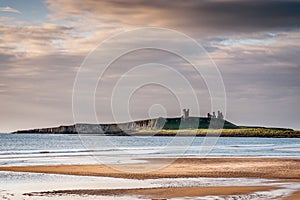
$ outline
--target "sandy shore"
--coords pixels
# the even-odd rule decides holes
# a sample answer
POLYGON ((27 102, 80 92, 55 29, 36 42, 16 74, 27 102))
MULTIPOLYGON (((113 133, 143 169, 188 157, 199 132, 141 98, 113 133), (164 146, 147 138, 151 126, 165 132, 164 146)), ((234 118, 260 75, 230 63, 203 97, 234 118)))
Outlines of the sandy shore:
POLYGON ((241 177, 271 178, 292 179, 300 179, 300 159, 259 158, 179 158, 171 164, 166 165, 171 161, 168 159, 163 159, 153 159, 149 160, 149 163, 129 164, 109 165, 105 165, 101 164, 97 165, 71 165, 49 166, 30 166, 0 167, 0 171, 34 172, 60 174, 66 174, 90 176, 100 176, 124 178, 139 179, 168 178, 191 177, 224 177, 228 178, 241 177), (166 166, 157 171, 147 171, 150 169, 156 169, 163 165, 165 162, 166 166))
POLYGON ((299 200, 300 198, 300 191, 298 191, 294 193, 290 196, 284 199, 285 200, 299 200))
MULTIPOLYGON (((0 167, 0 171, 33 172, 42 173, 65 174, 92 176, 99 176, 136 179, 174 178, 193 177, 213 177, 236 178, 240 177, 249 178, 259 178, 282 179, 281 182, 299 182, 300 178, 300 159, 259 158, 181 158, 157 171, 150 171, 146 172, 142 169, 154 169, 171 161, 167 159, 152 159, 147 163, 131 164, 109 165, 75 165, 53 166, 29 166, 7 167, 0 167), (125 172, 119 169, 127 169, 125 172)), ((206 187, 184 188, 170 188, 134 189, 102 190, 80 190, 58 191, 52 192, 47 194, 81 194, 104 195, 116 195, 120 194, 149 196, 152 198, 167 198, 187 196, 225 195, 240 194, 245 194, 257 191, 267 191, 275 188, 272 186, 239 186, 229 187, 206 187)), ((289 200, 299 199, 299 191, 295 191, 294 195, 287 198, 289 200)))
POLYGON ((242 186, 230 187, 227 186, 223 187, 204 187, 170 188, 154 188, 132 189, 124 189, 102 190, 69 190, 55 191, 24 194, 27 196, 32 196, 37 195, 41 196, 62 195, 68 194, 83 195, 90 195, 113 196, 139 196, 144 198, 159 199, 165 199, 187 197, 208 196, 239 195, 248 194, 253 192, 273 190, 277 188, 273 187, 263 186, 242 186))

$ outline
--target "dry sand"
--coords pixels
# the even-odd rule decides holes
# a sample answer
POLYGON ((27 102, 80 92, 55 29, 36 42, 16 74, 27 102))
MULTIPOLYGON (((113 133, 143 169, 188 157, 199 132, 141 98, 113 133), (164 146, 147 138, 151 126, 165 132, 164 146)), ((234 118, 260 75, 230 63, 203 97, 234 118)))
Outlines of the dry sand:
MULTIPOLYGON (((269 178, 274 179, 279 177, 283 181, 298 182, 300 179, 300 159, 259 158, 181 158, 161 169, 156 171, 143 172, 141 169, 152 167, 155 168, 161 164, 171 162, 167 158, 165 159, 150 159, 149 163, 137 164, 122 164, 117 166, 126 169, 131 169, 128 171, 121 171, 114 168, 118 165, 72 165, 50 166, 29 166, 7 167, 0 167, 0 171, 35 172, 59 174, 66 174, 92 176, 97 176, 114 177, 136 179, 170 178, 187 177, 217 177, 236 178, 234 177, 269 178)), ((244 194, 256 191, 265 191, 274 189, 274 187, 259 186, 251 187, 240 186, 238 187, 206 187, 184 188, 164 188, 113 190, 86 190, 58 191, 57 193, 87 194, 104 195, 114 195, 123 194, 149 196, 153 198, 166 198, 188 196, 224 195, 239 194, 244 194)), ((300 199, 298 191, 286 200, 291 200, 300 199)))

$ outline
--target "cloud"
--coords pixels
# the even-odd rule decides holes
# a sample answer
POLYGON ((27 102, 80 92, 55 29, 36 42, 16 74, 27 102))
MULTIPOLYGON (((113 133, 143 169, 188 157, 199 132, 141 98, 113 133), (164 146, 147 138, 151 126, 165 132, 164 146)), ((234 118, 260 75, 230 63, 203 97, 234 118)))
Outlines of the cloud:
MULTIPOLYGON (((47 0, 47 5, 52 13, 48 16, 50 20, 39 24, 21 23, 12 18, 0 18, 0 61, 0 85, 1 113, 0 118, 6 130, 57 125, 61 123, 72 123, 72 110, 71 106, 72 90, 77 70, 87 53, 103 40, 116 33, 133 28, 147 26, 157 26, 175 29, 193 36, 208 50, 210 55, 219 67, 223 77, 228 97, 228 103, 229 117, 235 122, 245 124, 281 125, 299 128, 300 110, 299 98, 300 84, 299 75, 300 34, 298 26, 300 20, 299 1, 275 1, 257 0, 249 1, 223 0, 199 1, 193 0, 183 1, 179 0, 155 1, 140 0, 124 1, 114 0, 106 1, 88 0, 84 1, 76 0, 47 0), (294 120, 289 120, 284 116, 292 116, 294 120)), ((130 67, 149 62, 163 63, 170 66, 184 74, 195 86, 204 113, 210 110, 209 96, 204 82, 194 75, 188 64, 164 52, 141 51, 119 59, 112 67, 101 84, 105 87, 96 94, 99 117, 102 121, 112 121, 107 114, 111 112, 109 98, 113 87, 119 76, 130 67)), ((148 107, 156 102, 168 105, 168 114, 176 115, 180 112, 174 103, 170 103, 167 91, 160 88, 147 87, 138 92, 134 102, 133 116, 144 118, 148 107)), ((107 49, 107 56, 115 49, 107 49)), ((155 73, 150 75, 156 77, 155 73)))
POLYGON ((299 29, 296 29, 288 31, 274 32, 272 35, 268 32, 262 32, 247 34, 237 34, 233 36, 227 37, 222 36, 218 37, 208 38, 205 40, 203 40, 204 45, 209 51, 214 60, 217 60, 221 62, 237 62, 244 65, 260 62, 260 65, 252 65, 257 70, 262 67, 266 67, 272 60, 272 65, 269 65, 269 69, 273 69, 274 70, 280 68, 284 65, 284 68, 294 68, 298 66, 297 55, 299 53, 300 31, 299 29))
POLYGON ((5 53, 11 54, 17 57, 22 56, 31 56, 43 54, 50 54, 57 51, 64 51, 64 47, 59 45, 58 46, 59 42, 73 37, 68 34, 72 31, 72 28, 70 27, 51 24, 45 24, 42 26, 16 26, 0 25, 0 37, 1 35, 0 41, 1 43, 0 48, 0 52, 5 53), (9 53, 5 49, 10 49, 9 53))
POLYGON ((117 0, 105 1, 101 1, 89 0, 85 1, 71 0, 48 0, 49 9, 54 12, 49 16, 53 19, 74 20, 74 18, 82 18, 97 22, 123 25, 124 26, 161 26, 189 32, 197 30, 198 34, 225 33, 259 31, 273 29, 294 28, 298 27, 300 19, 300 1, 292 1, 278 0, 274 1, 262 0, 253 0, 239 1, 235 0, 229 1, 204 1, 190 0, 186 1, 174 0, 161 1, 157 0, 151 1, 144 0, 122 1, 117 0))
POLYGON ((10 12, 20 14, 22 13, 18 10, 7 6, 8 7, 0 7, 0 12, 10 12))
POLYGON ((0 111, 1 109, 0 120, 2 122, 1 131, 6 130, 12 131, 13 130, 25 128, 36 127, 55 126, 59 124, 69 124, 73 123, 72 116, 72 89, 77 67, 79 66, 83 59, 83 57, 58 53, 55 54, 41 55, 33 57, 26 57, 15 59, 11 59, 6 62, 0 62, 0 111))

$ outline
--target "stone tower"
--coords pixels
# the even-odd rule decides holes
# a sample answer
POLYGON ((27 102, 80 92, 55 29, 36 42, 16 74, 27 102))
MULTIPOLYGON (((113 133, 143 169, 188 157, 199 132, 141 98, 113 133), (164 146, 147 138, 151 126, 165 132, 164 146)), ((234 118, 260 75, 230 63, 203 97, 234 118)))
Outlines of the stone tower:
POLYGON ((189 117, 189 109, 183 109, 183 113, 182 117, 185 119, 189 117))

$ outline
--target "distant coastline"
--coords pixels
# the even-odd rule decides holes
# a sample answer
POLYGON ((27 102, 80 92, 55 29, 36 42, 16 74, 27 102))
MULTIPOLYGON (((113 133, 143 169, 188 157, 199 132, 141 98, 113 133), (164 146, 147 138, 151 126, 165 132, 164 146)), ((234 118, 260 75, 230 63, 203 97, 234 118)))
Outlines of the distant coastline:
POLYGON ((122 123, 98 124, 84 124, 64 125, 56 127, 24 130, 19 130, 11 133, 16 134, 92 134, 116 136, 194 136, 198 136, 202 137, 207 136, 234 137, 263 137, 286 138, 300 138, 300 131, 286 128, 271 128, 255 126, 239 126, 223 119, 204 117, 186 117, 164 118, 160 117, 160 118, 140 120, 130 122, 122 123))

